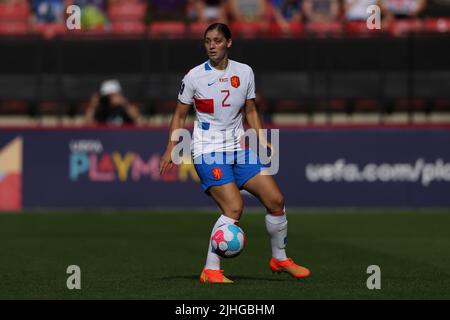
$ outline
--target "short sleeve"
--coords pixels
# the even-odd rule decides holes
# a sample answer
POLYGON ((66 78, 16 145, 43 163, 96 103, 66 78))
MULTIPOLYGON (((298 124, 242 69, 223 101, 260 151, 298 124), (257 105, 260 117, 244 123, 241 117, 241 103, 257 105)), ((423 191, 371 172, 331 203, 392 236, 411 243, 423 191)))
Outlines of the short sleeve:
POLYGON ((186 74, 181 83, 180 90, 178 96, 178 100, 183 103, 188 105, 192 105, 193 103, 193 98, 195 93, 194 91, 194 87, 192 79, 189 73, 187 74, 186 74))
POLYGON ((254 99, 256 98, 255 81, 254 73, 252 69, 250 67, 248 79, 247 98, 245 99, 254 99))

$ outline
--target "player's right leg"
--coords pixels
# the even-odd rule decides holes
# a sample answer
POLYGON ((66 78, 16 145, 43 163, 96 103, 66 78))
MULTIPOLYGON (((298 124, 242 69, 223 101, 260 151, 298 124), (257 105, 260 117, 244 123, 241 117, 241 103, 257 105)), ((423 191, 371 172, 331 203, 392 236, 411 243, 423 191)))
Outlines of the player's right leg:
MULTIPOLYGON (((224 224, 230 224, 237 223, 243 210, 243 202, 238 188, 235 183, 231 165, 227 164, 210 164, 204 163, 196 164, 194 163, 195 167, 201 181, 202 186, 206 193, 212 197, 222 211, 222 215, 218 219, 212 229, 211 237, 217 228, 224 224)), ((200 279, 201 283, 230 283, 233 282, 223 275, 223 270, 220 269, 220 258, 217 254, 213 252, 211 244, 210 237, 209 241, 207 257, 205 266, 201 274, 200 279)))
MULTIPOLYGON (((243 208, 243 202, 239 190, 234 182, 233 182, 218 186, 212 186, 209 190, 210 195, 215 201, 223 213, 216 222, 212 230, 211 238, 217 228, 224 224, 237 224, 240 218, 243 208)), ((203 283, 232 283, 232 281, 223 275, 223 271, 220 267, 220 257, 212 250, 211 241, 209 241, 207 257, 205 266, 200 277, 200 281, 203 283)))

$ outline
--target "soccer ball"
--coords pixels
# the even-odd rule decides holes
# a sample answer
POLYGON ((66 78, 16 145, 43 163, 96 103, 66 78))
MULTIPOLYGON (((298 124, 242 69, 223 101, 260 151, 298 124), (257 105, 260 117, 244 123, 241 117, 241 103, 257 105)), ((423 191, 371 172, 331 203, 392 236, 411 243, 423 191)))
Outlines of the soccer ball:
POLYGON ((211 239, 212 250, 217 254, 222 257, 226 258, 230 258, 235 257, 241 253, 245 245, 245 235, 242 229, 238 226, 234 224, 225 224, 218 227, 214 232, 211 239))

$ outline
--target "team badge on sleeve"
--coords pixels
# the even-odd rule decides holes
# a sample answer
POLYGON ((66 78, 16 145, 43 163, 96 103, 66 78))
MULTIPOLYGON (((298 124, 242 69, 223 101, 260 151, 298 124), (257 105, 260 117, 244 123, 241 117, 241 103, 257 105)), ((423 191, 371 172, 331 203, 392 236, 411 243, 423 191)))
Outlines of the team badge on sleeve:
POLYGON ((238 76, 232 76, 230 80, 231 80, 231 84, 234 88, 238 88, 240 85, 240 80, 238 76))

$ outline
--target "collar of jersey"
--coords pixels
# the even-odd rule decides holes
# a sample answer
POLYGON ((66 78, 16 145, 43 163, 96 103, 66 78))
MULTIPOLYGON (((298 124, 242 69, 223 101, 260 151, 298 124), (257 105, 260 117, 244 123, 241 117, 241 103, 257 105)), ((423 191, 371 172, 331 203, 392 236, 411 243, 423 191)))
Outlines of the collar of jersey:
POLYGON ((214 71, 219 72, 223 72, 224 74, 227 70, 228 72, 229 66, 230 68, 231 61, 232 60, 228 59, 227 67, 223 70, 221 70, 217 69, 211 65, 210 60, 207 61, 208 66, 214 71))

